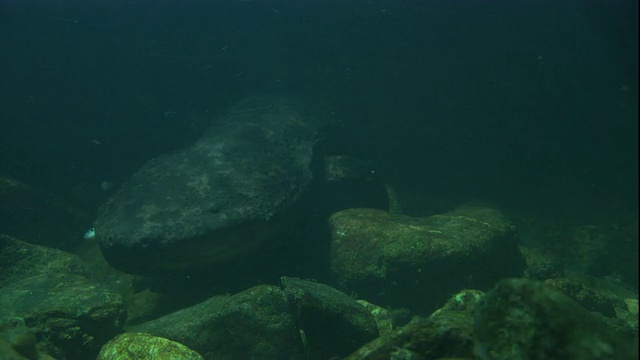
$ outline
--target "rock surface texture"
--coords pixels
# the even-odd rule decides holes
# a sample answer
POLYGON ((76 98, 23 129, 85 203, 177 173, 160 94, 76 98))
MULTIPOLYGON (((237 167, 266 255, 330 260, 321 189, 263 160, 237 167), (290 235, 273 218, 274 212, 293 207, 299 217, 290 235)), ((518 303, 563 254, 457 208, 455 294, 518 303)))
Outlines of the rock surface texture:
POLYGON ((203 357, 196 352, 179 343, 174 342, 170 340, 142 333, 124 333, 116 337, 103 346, 96 360, 127 360, 150 359, 169 359, 192 360, 203 360, 203 357))
POLYGON ((382 305, 396 308, 407 307, 420 314, 428 314, 446 301, 451 294, 465 288, 486 289, 501 278, 521 275, 524 270, 525 262, 517 246, 517 236, 514 226, 498 212, 492 209, 479 207, 464 207, 450 212, 423 218, 416 218, 370 209, 349 209, 334 214, 330 220, 332 243, 332 271, 343 288, 354 293, 358 296, 382 305))
POLYGON ((131 330, 147 333, 181 343, 198 352, 206 359, 320 359, 343 358, 363 344, 376 338, 378 331, 374 318, 366 308, 347 295, 327 285, 295 278, 283 277, 280 286, 260 285, 231 296, 215 296, 201 303, 151 321, 131 330))
POLYGON ((186 149, 162 155, 149 161, 126 182, 111 200, 101 207, 95 226, 96 234, 106 259, 114 266, 128 272, 149 275, 188 268, 201 268, 228 260, 274 238, 279 229, 286 227, 283 223, 284 215, 306 190, 312 179, 311 165, 316 137, 317 123, 304 116, 288 101, 281 99, 250 98, 241 101, 233 107, 202 137, 186 149))
MULTIPOLYGON (((0 332, 4 332, 9 343, 23 354, 27 352, 38 354, 32 358, 47 359, 50 354, 53 358, 75 359, 95 358, 100 347, 123 329, 127 313, 122 297, 114 291, 104 285, 91 281, 87 272, 80 259, 73 255, 62 251, 26 243, 4 235, 0 235, 0 260, 3 264, 0 268, 0 332), (29 334, 33 334, 33 344, 24 341, 30 339, 29 334)), ((8 358, 7 353, 0 350, 0 359, 8 358)))
POLYGON ((500 282, 485 296, 475 310, 474 329, 475 341, 474 354, 481 359, 625 359, 637 359, 637 337, 619 331, 607 324, 602 317, 588 311, 555 289, 545 284, 525 279, 508 279, 500 282))

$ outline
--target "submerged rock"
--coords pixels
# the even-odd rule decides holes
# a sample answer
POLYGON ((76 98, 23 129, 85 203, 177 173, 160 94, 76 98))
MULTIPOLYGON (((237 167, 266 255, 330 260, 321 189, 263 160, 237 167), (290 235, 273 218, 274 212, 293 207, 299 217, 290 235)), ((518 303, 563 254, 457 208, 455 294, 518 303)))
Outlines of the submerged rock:
POLYGON ((134 331, 148 333, 178 342, 198 352, 206 358, 219 359, 303 359, 304 351, 300 334, 286 296, 277 286, 260 285, 231 296, 215 296, 199 304, 178 311, 133 328, 134 331))
POLYGON ((578 359, 582 360, 593 359, 637 359, 638 345, 637 338, 617 331, 607 325, 603 319, 589 312, 560 292, 543 283, 524 279, 510 279, 499 282, 482 300, 475 310, 475 355, 482 359, 578 359))
POLYGON ((412 359, 480 359, 486 360, 515 359, 573 359, 577 360, 600 359, 637 359, 638 346, 637 337, 610 325, 601 317, 589 312, 558 291, 543 283, 526 279, 509 279, 501 281, 486 294, 476 290, 464 290, 453 296, 443 306, 427 318, 414 318, 409 324, 395 329, 366 344, 349 356, 349 360, 412 359))
POLYGON ((30 277, 5 286, 0 290, 0 317, 20 317, 40 339, 44 339, 47 352, 57 358, 91 358, 96 356, 100 347, 123 329, 127 313, 121 297, 109 289, 94 283, 81 276, 59 273, 50 273, 30 277))
POLYGON ((282 99, 248 98, 237 104, 202 137, 186 149, 163 155, 149 161, 123 185, 112 199, 101 207, 95 226, 96 234, 106 259, 117 268, 134 273, 150 275, 188 268, 201 268, 228 260, 253 248, 262 242, 272 240, 278 232, 287 227, 285 212, 291 209, 308 187, 312 179, 311 167, 318 123, 300 112, 290 101, 282 99))
POLYGON ((203 358, 200 354, 177 342, 143 333, 125 333, 116 337, 103 346, 96 360, 122 360, 155 359, 203 360, 203 358))
POLYGON ((233 295, 215 296, 198 304, 134 327, 133 331, 147 333, 179 342, 200 353, 206 358, 217 359, 319 359, 342 358, 379 335, 375 320, 368 309, 349 296, 325 284, 282 276, 280 287, 268 285, 259 285, 233 295))
POLYGON ((473 354, 473 310, 484 294, 474 290, 466 290, 452 296, 444 306, 427 318, 414 318, 410 323, 392 330, 363 346, 345 359, 351 360, 413 359, 471 359, 473 354))
POLYGON ((455 293, 465 288, 487 289, 501 278, 522 275, 526 263, 517 246, 517 236, 514 226, 498 212, 492 209, 477 207, 465 207, 446 213, 423 218, 416 218, 370 209, 352 209, 341 211, 333 215, 330 220, 332 243, 332 270, 341 285, 361 297, 384 306, 409 308, 420 314, 428 314, 445 301, 451 293, 455 293))
POLYGON ((0 352, 0 358, 18 358, 9 356, 2 351, 9 350, 7 344, 27 358, 49 359, 47 353, 57 358, 75 359, 95 357, 100 346, 116 334, 122 331, 127 314, 122 298, 112 290, 88 279, 91 275, 77 256, 58 250, 36 245, 29 244, 5 235, 0 235, 0 313, 0 319, 9 319, 0 323, 0 339, 6 342, 0 352))
POLYGON ((623 299, 616 296, 611 292, 603 289, 599 289, 584 283, 576 279, 566 278, 555 278, 544 281, 545 284, 558 290, 576 302, 589 311, 598 312, 607 317, 616 317, 616 308, 623 308, 625 305, 623 299))
POLYGON ((33 276, 52 273, 57 273, 82 276, 87 277, 89 273, 79 257, 63 251, 42 246, 30 244, 6 235, 0 234, 0 263, 2 266, 0 269, 0 288, 18 281, 26 279, 33 276))
POLYGON ((287 296, 290 303, 303 340, 303 344, 309 358, 316 359, 325 359, 342 358, 363 344, 377 337, 379 333, 375 318, 366 307, 351 297, 327 285, 315 282, 288 277, 281 277, 281 287, 287 296))

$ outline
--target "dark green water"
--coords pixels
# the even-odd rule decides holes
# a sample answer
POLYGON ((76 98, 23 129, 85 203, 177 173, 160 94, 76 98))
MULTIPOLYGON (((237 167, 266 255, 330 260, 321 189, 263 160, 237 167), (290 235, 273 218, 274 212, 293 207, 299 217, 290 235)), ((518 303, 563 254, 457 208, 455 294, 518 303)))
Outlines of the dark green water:
MULTIPOLYGON (((372 161, 387 182, 411 200, 405 204, 408 213, 421 214, 443 211, 466 202, 477 201, 544 218, 566 218, 589 222, 612 218, 620 222, 637 220, 638 196, 638 25, 636 1, 281 1, 1 1, 0 14, 0 173, 80 203, 106 181, 118 185, 150 158, 189 144, 230 104, 246 95, 278 93, 311 97, 326 105, 337 125, 327 131, 326 153, 352 155, 372 161)), ((103 200, 98 194, 84 205, 91 211, 103 200)))

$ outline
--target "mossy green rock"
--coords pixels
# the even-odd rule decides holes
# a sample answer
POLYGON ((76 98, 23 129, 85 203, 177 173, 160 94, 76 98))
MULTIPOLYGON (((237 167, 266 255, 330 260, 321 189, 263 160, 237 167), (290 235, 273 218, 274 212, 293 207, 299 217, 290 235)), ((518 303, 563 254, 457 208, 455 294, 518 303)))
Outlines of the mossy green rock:
POLYGON ((131 330, 147 333, 176 341, 202 354, 205 358, 234 360, 239 359, 297 359, 304 358, 304 351, 300 333, 290 307, 286 294, 276 286, 260 285, 231 296, 215 296, 201 303, 148 322, 131 330))
POLYGON ((449 296, 465 288, 488 289, 500 278, 519 276, 524 272, 525 261, 517 246, 517 234, 513 225, 496 210, 482 207, 463 207, 450 212, 423 218, 416 218, 370 209, 349 209, 334 214, 330 219, 332 243, 332 270, 342 287, 360 297, 384 306, 406 307, 422 314, 428 314, 446 301, 449 296))
POLYGON ((472 312, 479 300, 484 295, 480 292, 473 290, 465 290, 451 297, 444 306, 436 311, 428 318, 414 318, 410 323, 392 330, 366 344, 345 359, 352 360, 421 359, 461 359, 472 358, 473 346, 473 319, 472 312))
MULTIPOLYGON (((26 324, 23 328, 33 333, 38 340, 38 349, 44 349, 55 358, 92 358, 97 354, 99 347, 114 336, 122 331, 127 313, 121 296, 110 289, 87 279, 90 275, 80 258, 72 254, 42 246, 29 244, 6 235, 0 235, 0 314, 0 318, 9 318, 20 319, 26 324)), ((38 357, 44 359, 46 355, 41 351, 38 357)), ((16 329, 11 329, 12 334, 16 334, 16 329)))
POLYGON ((510 279, 499 282, 496 287, 487 293, 475 310, 475 354, 482 359, 508 360, 515 359, 573 359, 578 360, 601 359, 638 359, 637 339, 609 327, 603 318, 589 312, 557 290, 543 283, 526 279, 510 279))
POLYGON ((91 358, 96 356, 100 347, 114 336, 122 331, 127 313, 121 296, 109 289, 80 276, 60 273, 51 273, 30 277, 3 287, 0 292, 0 317, 19 316, 39 337, 46 341, 47 350, 57 358, 91 358))
POLYGON ((79 257, 63 251, 42 246, 30 244, 6 235, 0 235, 0 263, 2 266, 0 269, 0 287, 34 276, 49 273, 57 273, 84 276, 90 275, 79 257))
POLYGON ((184 360, 199 360, 204 359, 200 354, 179 343, 160 337, 158 337, 143 333, 126 333, 120 335, 113 339, 103 346, 96 360, 142 360, 146 359, 163 360, 177 359, 184 360))

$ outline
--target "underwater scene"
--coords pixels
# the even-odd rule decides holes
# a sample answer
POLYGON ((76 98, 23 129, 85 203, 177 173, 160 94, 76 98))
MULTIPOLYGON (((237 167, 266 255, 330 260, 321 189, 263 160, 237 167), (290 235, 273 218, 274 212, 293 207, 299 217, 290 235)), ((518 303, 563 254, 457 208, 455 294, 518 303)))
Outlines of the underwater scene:
POLYGON ((225 359, 413 360, 638 359, 638 1, 629 0, 0 0, 0 359, 225 359))

